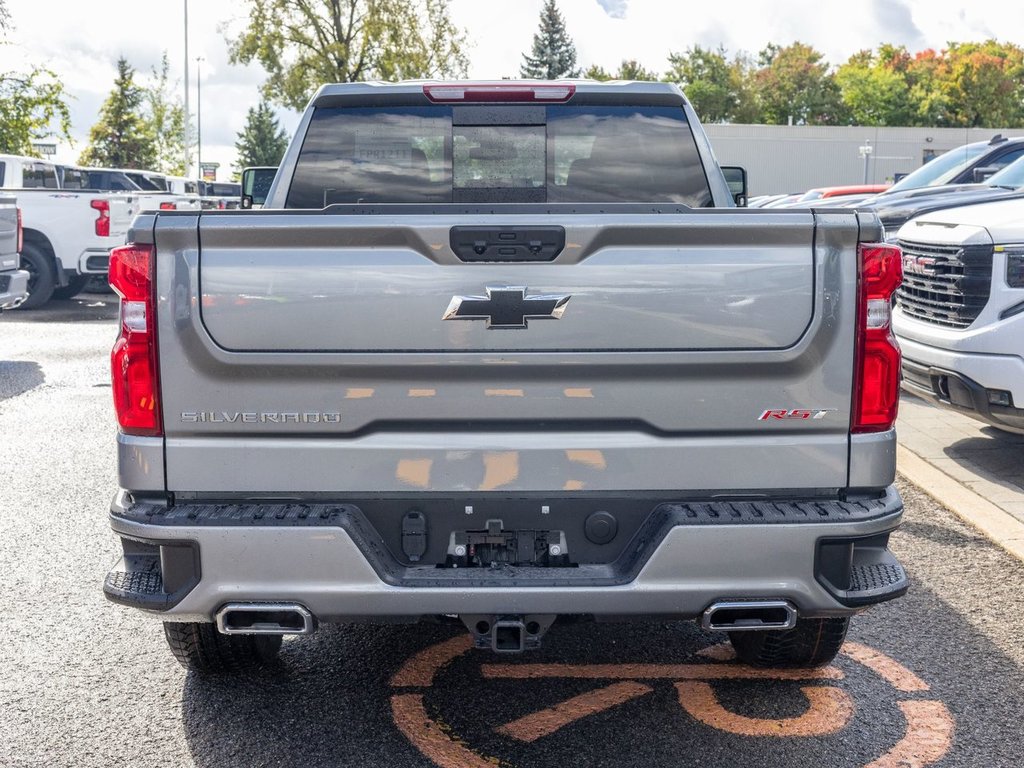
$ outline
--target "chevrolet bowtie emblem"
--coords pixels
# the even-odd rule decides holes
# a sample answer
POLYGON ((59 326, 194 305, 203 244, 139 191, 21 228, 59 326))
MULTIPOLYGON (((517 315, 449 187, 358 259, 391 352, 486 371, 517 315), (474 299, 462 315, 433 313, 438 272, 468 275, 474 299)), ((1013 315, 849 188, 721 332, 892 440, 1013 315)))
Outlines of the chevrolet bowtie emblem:
POLYGON ((550 295, 526 296, 527 287, 486 287, 487 296, 454 296, 442 317, 443 320, 468 320, 487 319, 487 328, 526 328, 528 319, 560 319, 571 295, 550 295))

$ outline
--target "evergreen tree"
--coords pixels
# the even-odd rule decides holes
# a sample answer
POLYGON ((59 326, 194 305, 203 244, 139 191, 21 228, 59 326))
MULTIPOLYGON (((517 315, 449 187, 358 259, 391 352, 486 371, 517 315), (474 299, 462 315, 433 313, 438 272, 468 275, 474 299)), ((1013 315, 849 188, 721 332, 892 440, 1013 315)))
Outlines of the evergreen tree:
POLYGON ((253 166, 278 166, 288 145, 288 138, 284 130, 280 128, 278 121, 265 100, 254 107, 249 108, 245 125, 238 135, 238 140, 235 145, 238 152, 237 168, 243 168, 253 166))
POLYGON ((90 131, 89 144, 79 160, 80 164, 107 167, 148 169, 154 167, 157 159, 156 141, 151 129, 151 123, 144 117, 142 108, 146 98, 145 90, 134 82, 135 72, 126 59, 122 56, 117 63, 118 74, 112 91, 102 107, 99 120, 90 131))
POLYGON ((577 56, 575 46, 566 30, 564 20, 556 5, 555 0, 546 0, 541 13, 539 31, 534 35, 531 53, 523 55, 524 61, 520 69, 520 75, 525 78, 552 80, 554 79, 578 77, 579 71, 576 66, 577 56))
POLYGON ((149 126, 148 130, 154 139, 156 162, 153 168, 167 174, 179 176, 185 174, 184 149, 184 138, 185 116, 182 100, 177 96, 179 83, 171 83, 169 79, 169 60, 165 50, 159 68, 153 68, 151 72, 151 80, 144 88, 145 119, 149 126))

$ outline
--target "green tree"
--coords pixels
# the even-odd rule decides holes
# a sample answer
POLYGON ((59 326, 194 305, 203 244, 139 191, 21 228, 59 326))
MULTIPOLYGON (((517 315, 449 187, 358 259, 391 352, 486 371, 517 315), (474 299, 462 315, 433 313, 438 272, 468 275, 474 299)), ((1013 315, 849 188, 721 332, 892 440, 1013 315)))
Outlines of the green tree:
POLYGON ((608 81, 614 79, 615 76, 599 65, 595 64, 591 64, 583 73, 583 77, 587 79, 599 81, 608 81))
POLYGON ((546 0, 541 13, 539 30, 534 34, 531 52, 523 55, 524 61, 520 68, 520 77, 548 80, 579 77, 579 71, 576 66, 577 56, 575 46, 565 27, 564 20, 554 0, 546 0))
POLYGON ((181 176, 185 173, 184 152, 184 138, 185 116, 182 100, 177 96, 178 84, 169 82, 169 61, 165 50, 159 68, 153 68, 151 80, 144 88, 146 113, 145 118, 148 123, 148 132, 154 137, 156 159, 154 168, 168 174, 181 176))
POLYGON ((798 42, 785 47, 771 44, 760 53, 759 60, 761 67, 754 75, 756 90, 761 106, 762 119, 769 124, 786 124, 791 119, 796 124, 836 124, 844 121, 845 112, 838 87, 822 54, 812 47, 798 42))
POLYGON ((253 166, 278 166, 288 145, 288 138, 284 130, 280 128, 277 118, 266 101, 262 101, 255 107, 249 108, 245 125, 238 135, 238 140, 235 145, 238 155, 237 168, 253 166))
POLYGON ((615 79, 622 80, 651 81, 656 81, 659 79, 656 73, 646 69, 637 60, 623 60, 620 64, 618 71, 615 76, 615 79))
POLYGON ((123 55, 117 62, 118 74, 112 91, 102 107, 99 119, 90 131, 89 144, 78 161, 84 165, 146 169, 153 167, 157 159, 157 145, 151 129, 151 124, 141 112, 146 99, 145 90, 134 81, 135 72, 123 55))
MULTIPOLYGON (((55 73, 43 68, 34 68, 25 74, 11 72, 0 74, 0 153, 35 156, 39 154, 32 145, 32 141, 55 135, 70 142, 70 115, 66 100, 68 95, 55 73)), ((0 23, 5 23, 4 10, 0 5, 0 23)))
POLYGON ((939 88, 947 107, 946 122, 952 126, 975 127, 1019 126, 1024 118, 1024 49, 1014 44, 990 40, 980 43, 952 43, 944 54, 945 66, 941 68, 939 88))
POLYGON ((724 122, 732 120, 740 101, 740 83, 737 70, 728 62, 724 48, 720 47, 716 50, 702 48, 698 45, 688 49, 683 53, 669 53, 670 68, 664 78, 680 84, 702 121, 707 122, 724 122))
POLYGON ((412 78, 463 76, 467 68, 466 33, 454 25, 449 12, 449 0, 246 0, 249 12, 247 28, 231 42, 230 57, 233 63, 259 62, 269 75, 261 90, 267 100, 294 109, 302 109, 320 84, 335 82, 352 82, 370 79, 394 80, 412 78))
POLYGON ((866 49, 855 54, 837 70, 834 77, 849 118, 854 124, 869 126, 905 126, 913 124, 915 110, 910 98, 910 88, 904 68, 893 63, 903 64, 903 58, 876 54, 866 49))

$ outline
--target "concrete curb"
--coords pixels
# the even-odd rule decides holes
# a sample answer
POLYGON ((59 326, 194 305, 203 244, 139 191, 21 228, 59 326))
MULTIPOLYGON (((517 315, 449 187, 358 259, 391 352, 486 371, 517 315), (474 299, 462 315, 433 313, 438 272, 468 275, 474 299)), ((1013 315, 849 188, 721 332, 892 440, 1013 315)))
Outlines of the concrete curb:
POLYGON ((981 531, 985 536, 1014 556, 1024 562, 1024 524, 1002 509, 932 465, 903 445, 897 445, 897 466, 899 474, 965 522, 981 531))

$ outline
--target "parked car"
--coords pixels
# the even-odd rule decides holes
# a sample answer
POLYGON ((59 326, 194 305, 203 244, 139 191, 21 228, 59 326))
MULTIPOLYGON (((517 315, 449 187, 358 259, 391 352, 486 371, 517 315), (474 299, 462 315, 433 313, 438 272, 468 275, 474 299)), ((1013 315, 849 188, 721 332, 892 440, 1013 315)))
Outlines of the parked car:
POLYGON ((923 188, 890 198, 886 196, 876 197, 856 204, 857 208, 871 209, 880 217, 888 239, 893 239, 902 225, 912 218, 929 212, 1003 199, 1012 199, 1024 196, 1024 156, 1007 166, 980 184, 956 184, 923 188))
POLYGON ((15 196, 6 194, 0 194, 0 311, 16 308, 22 304, 28 296, 28 272, 19 268, 19 252, 21 248, 21 217, 15 196))
POLYGON ((202 208, 207 209, 215 209, 219 210, 232 209, 238 209, 241 195, 241 184, 232 182, 205 182, 201 182, 202 208))
POLYGON ((899 230, 896 241, 903 250, 905 280, 898 292, 893 327, 903 351, 903 387, 942 406, 955 409, 1003 430, 1024 434, 1024 197, 937 211, 913 219, 899 230))
POLYGON ((861 185, 846 185, 815 188, 810 190, 803 195, 797 202, 807 202, 833 198, 877 194, 889 188, 888 184, 861 185))
POLYGON ((165 179, 167 186, 167 190, 174 194, 178 195, 201 196, 201 182, 196 179, 189 179, 184 177, 174 176, 166 176, 165 179))
POLYGON ((87 168, 91 188, 105 190, 131 192, 138 203, 138 212, 150 212, 160 210, 197 210, 201 207, 198 194, 185 192, 179 193, 172 192, 166 176, 155 172, 132 169, 87 168))
POLYGON ((767 666, 819 666, 838 654, 851 616, 907 590, 906 574, 886 546, 903 508, 893 483, 899 356, 889 330, 890 299, 901 274, 899 249, 881 244, 877 218, 854 210, 752 212, 734 207, 747 189, 730 189, 688 100, 672 83, 359 83, 325 86, 313 97, 261 210, 143 214, 132 227, 136 242, 115 251, 111 282, 121 297, 121 335, 112 352, 121 485, 109 518, 125 554, 104 582, 108 598, 162 619, 172 654, 200 672, 257 667, 275 654, 283 636, 358 617, 378 622, 458 615, 476 646, 506 653, 535 648, 558 615, 696 618, 706 630, 727 632, 742 662, 767 666))
POLYGON ((128 228, 137 211, 138 202, 133 195, 77 189, 60 189, 56 167, 51 163, 31 157, 0 155, 0 187, 16 191, 18 206, 22 211, 23 241, 20 262, 29 275, 29 297, 21 306, 23 310, 43 306, 51 297, 70 298, 83 289, 90 275, 106 275, 111 248, 124 243, 128 228))
POLYGON ((921 188, 955 184, 969 184, 981 182, 1011 163, 1024 156, 1024 137, 1008 138, 998 134, 987 142, 974 142, 951 150, 933 159, 913 172, 907 175, 880 194, 879 198, 887 198, 921 188))

